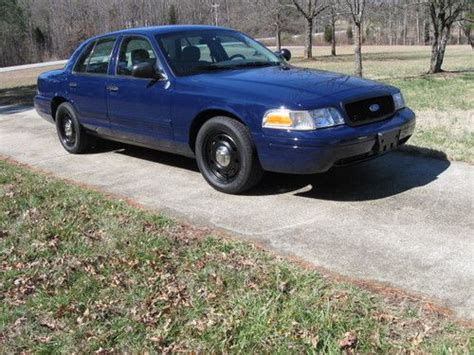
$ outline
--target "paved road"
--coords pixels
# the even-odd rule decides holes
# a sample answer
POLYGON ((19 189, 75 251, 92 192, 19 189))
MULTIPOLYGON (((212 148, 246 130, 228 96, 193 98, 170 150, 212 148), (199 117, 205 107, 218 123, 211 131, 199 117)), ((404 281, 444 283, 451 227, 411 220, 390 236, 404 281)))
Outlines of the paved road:
POLYGON ((112 146, 104 151, 82 156, 73 156, 65 153, 56 138, 54 127, 41 119, 30 108, 0 109, 0 154, 54 173, 59 176, 94 185, 106 191, 131 198, 145 205, 198 223, 221 228, 259 242, 284 254, 295 255, 318 266, 350 276, 384 282, 438 299, 456 310, 459 316, 474 318, 474 280, 473 167, 466 164, 416 157, 401 153, 393 153, 369 163, 316 176, 299 177, 269 174, 261 185, 246 196, 229 196, 214 191, 203 181, 193 160, 162 153, 125 146, 112 146))
POLYGON ((0 68, 0 73, 5 72, 28 69, 35 68, 50 66, 64 64, 68 61, 66 60, 60 60, 58 61, 54 61, 38 63, 28 64, 15 66, 5 67, 0 68))

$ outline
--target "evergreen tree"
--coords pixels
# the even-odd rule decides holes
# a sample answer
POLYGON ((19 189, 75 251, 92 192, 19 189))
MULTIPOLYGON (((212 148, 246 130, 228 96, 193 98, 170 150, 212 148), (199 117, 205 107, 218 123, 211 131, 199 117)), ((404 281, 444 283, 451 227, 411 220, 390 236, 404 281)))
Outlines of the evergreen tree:
POLYGON ((348 26, 347 30, 346 34, 347 32, 347 37, 350 43, 351 41, 352 43, 353 37, 353 31, 352 26, 348 26))
POLYGON ((324 33, 324 38, 327 43, 331 43, 332 42, 333 32, 332 26, 328 24, 328 25, 325 26, 324 33))
POLYGON ((176 8, 174 4, 171 4, 169 9, 168 18, 168 22, 170 25, 174 25, 178 23, 178 16, 176 8))

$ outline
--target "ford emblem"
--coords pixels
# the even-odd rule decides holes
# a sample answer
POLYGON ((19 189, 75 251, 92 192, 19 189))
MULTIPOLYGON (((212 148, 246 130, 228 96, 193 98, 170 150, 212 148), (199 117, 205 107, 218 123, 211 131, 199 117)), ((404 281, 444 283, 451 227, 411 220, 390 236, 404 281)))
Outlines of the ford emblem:
POLYGON ((370 105, 369 109, 370 111, 375 113, 376 112, 380 110, 380 105, 378 104, 373 104, 371 105, 370 105))

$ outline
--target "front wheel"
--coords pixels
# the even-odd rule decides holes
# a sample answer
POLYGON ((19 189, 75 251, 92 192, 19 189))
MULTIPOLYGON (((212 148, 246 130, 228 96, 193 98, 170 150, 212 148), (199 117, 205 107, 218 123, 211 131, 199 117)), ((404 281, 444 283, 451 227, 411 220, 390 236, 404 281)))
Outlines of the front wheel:
POLYGON ((197 162, 200 170, 203 176, 212 187, 219 191, 232 194, 236 194, 244 192, 257 184, 263 175, 263 171, 257 157, 250 133, 247 127, 240 122, 228 117, 214 117, 205 123, 201 128, 197 136, 195 149, 197 162))

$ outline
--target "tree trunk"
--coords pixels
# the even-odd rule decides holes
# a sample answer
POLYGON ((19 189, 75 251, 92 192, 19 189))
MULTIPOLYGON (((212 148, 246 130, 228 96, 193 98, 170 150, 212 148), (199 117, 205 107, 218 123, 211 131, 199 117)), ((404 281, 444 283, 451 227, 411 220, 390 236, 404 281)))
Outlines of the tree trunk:
POLYGON ((354 75, 361 77, 362 77, 363 73, 362 64, 362 55, 361 51, 362 47, 362 42, 361 23, 355 23, 353 27, 354 27, 354 75))
POLYGON ((403 38, 402 36, 403 41, 403 45, 407 45, 408 29, 408 13, 407 15, 408 9, 406 5, 404 6, 403 25, 403 31, 402 29, 403 38))
POLYGON ((281 32, 282 32, 279 26, 277 26, 276 33, 276 46, 278 51, 281 50, 282 45, 281 38, 281 32))
POLYGON ((336 23, 335 18, 336 17, 332 16, 332 21, 331 28, 332 32, 331 49, 331 54, 332 56, 336 56, 336 29, 335 27, 336 23))
POLYGON ((392 46, 393 44, 393 22, 391 12, 389 15, 389 31, 388 29, 389 37, 389 45, 392 46))
POLYGON ((281 50, 282 43, 281 40, 282 29, 281 28, 281 18, 280 11, 278 11, 276 15, 275 21, 276 37, 276 44, 277 50, 281 50))
POLYGON ((305 45, 304 56, 307 60, 308 59, 312 58, 312 48, 313 36, 312 38, 313 32, 313 19, 311 18, 312 19, 307 18, 306 21, 306 32, 305 45))
POLYGON ((466 27, 463 27, 464 33, 467 39, 468 44, 470 44, 472 49, 474 50, 474 40, 473 42, 471 34, 471 30, 468 26, 464 26, 466 27))
POLYGON ((417 8, 416 13, 416 44, 419 45, 421 44, 420 33, 420 25, 419 12, 417 8))
POLYGON ((446 28, 441 30, 441 34, 435 30, 433 43, 432 48, 432 53, 430 63, 430 69, 429 73, 433 74, 442 72, 442 66, 446 49, 447 44, 449 40, 450 34, 450 28, 446 28))

